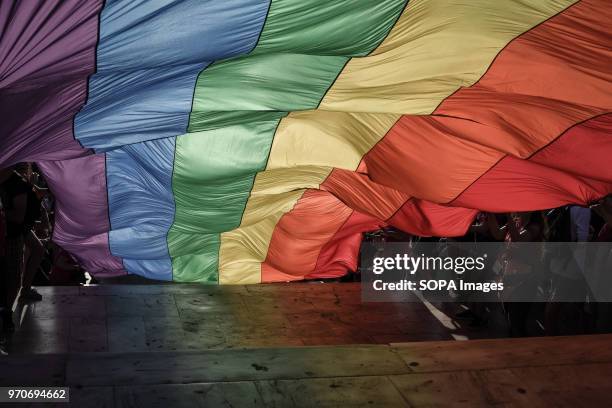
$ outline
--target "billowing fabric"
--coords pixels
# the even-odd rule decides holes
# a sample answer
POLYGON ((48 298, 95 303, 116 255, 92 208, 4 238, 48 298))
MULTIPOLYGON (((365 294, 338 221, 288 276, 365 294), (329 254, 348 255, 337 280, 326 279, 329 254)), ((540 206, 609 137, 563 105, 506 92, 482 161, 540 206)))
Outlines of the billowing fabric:
POLYGON ((122 258, 127 271, 154 279, 172 280, 172 266, 166 238, 174 218, 175 206, 172 191, 172 175, 177 137, 187 131, 196 81, 199 73, 215 60, 230 58, 251 51, 256 44, 269 4, 263 1, 243 0, 230 2, 219 0, 206 2, 206 7, 198 7, 200 0, 178 1, 149 1, 115 0, 107 2, 100 16, 100 37, 97 52, 97 72, 90 78, 88 102, 75 118, 75 137, 84 145, 98 151, 108 151, 106 155, 110 226, 109 244, 112 253, 122 258))
POLYGON ((166 241, 166 236, 172 222, 174 211, 174 201, 171 191, 171 178, 175 145, 175 138, 165 138, 129 145, 110 151, 106 155, 106 171, 110 227, 109 244, 111 252, 122 259, 127 270, 140 275, 161 280, 172 280, 171 262, 166 241))
POLYGON ((390 225, 416 235, 456 236, 465 233, 477 211, 528 211, 570 204, 585 205, 612 192, 612 174, 606 158, 612 157, 612 32, 612 6, 604 0, 510 0, 506 1, 416 0, 347 1, 298 0, 137 0, 80 1, 0 3, 0 166, 27 160, 38 160, 58 201, 58 220, 54 240, 78 257, 91 273, 108 276, 129 273, 162 280, 231 284, 337 277, 355 269, 363 232, 390 225))
POLYGON ((223 1, 179 0, 109 0, 100 14, 100 29, 96 60, 96 72, 89 80, 89 96, 86 104, 75 119, 75 137, 85 146, 100 151, 138 142, 185 134, 191 109, 195 81, 200 71, 215 60, 230 58, 251 51, 255 45, 268 8, 267 2, 254 0, 223 1))
POLYGON ((115 256, 111 255, 108 244, 108 236, 110 228, 108 217, 107 186, 104 175, 105 159, 103 154, 58 161, 39 161, 38 163, 45 176, 50 189, 54 192, 56 200, 55 215, 54 241, 68 251, 74 254, 88 271, 96 271, 99 275, 110 276, 125 274, 120 260, 115 256))
POLYGON ((98 14, 102 5, 102 0, 92 1, 69 0, 58 2, 28 2, 0 1, 0 163, 5 166, 24 160, 56 160, 75 157, 88 153, 75 140, 72 130, 74 117, 85 101, 87 90, 87 78, 95 69, 95 49, 98 33, 98 14))
POLYGON ((125 274, 120 260, 110 254, 108 243, 109 222, 103 156, 93 156, 91 151, 82 147, 73 136, 74 117, 86 101, 89 76, 95 71, 96 45, 99 27, 98 22, 102 1, 67 0, 55 2, 23 2, 1 1, 0 7, 0 168, 22 161, 38 161, 57 197, 55 241, 74 254, 90 271, 108 275, 125 274))

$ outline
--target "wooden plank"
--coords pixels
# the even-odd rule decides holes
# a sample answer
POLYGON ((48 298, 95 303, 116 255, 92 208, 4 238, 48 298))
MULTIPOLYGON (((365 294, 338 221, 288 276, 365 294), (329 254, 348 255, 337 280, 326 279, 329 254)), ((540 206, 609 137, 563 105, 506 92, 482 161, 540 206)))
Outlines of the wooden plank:
POLYGON ((184 331, 190 333, 213 333, 223 335, 230 331, 236 327, 241 327, 250 326, 248 316, 244 315, 240 317, 236 315, 228 316, 224 313, 214 312, 209 313, 193 312, 181 313, 180 320, 177 321, 184 331))
POLYGON ((108 339, 109 352, 128 352, 147 351, 145 328, 143 317, 137 316, 135 317, 109 317, 107 321, 108 339))
POLYGON ((169 285, 154 284, 148 285, 113 284, 109 285, 106 285, 97 285, 83 286, 79 288, 79 294, 86 296, 98 296, 121 295, 151 295, 167 293, 169 285))
POLYGON ((65 354, 42 354, 30 356, 17 355, 0 356, 0 386, 59 386, 65 384, 65 372, 67 357, 65 354))
POLYGON ((339 336, 350 336, 353 334, 358 335, 365 332, 356 327, 341 322, 337 314, 328 312, 329 313, 293 313, 287 315, 291 325, 299 336, 312 336, 327 337, 336 335, 339 336))
POLYGON ((404 334, 384 335, 371 335, 373 345, 374 344, 386 344, 393 345, 398 343, 413 342, 422 342, 445 341, 454 341, 453 337, 446 333, 435 333, 419 332, 415 331, 415 332, 404 334))
POLYGON ((389 377, 411 407, 438 407, 442 408, 449 407, 486 407, 491 406, 487 393, 482 387, 478 377, 471 371, 458 371, 456 372, 434 373, 416 373, 389 377))
POLYGON ((207 332, 201 333, 192 333, 183 331, 183 336, 184 342, 179 346, 178 350, 203 350, 220 349, 231 348, 226 336, 215 332, 211 333, 207 332))
MULTIPOLYGON (((84 407, 107 408, 111 408, 115 407, 114 395, 114 391, 113 387, 93 387, 79 388, 73 387, 69 390, 70 396, 70 404, 58 403, 55 405, 59 408, 70 406, 71 407, 80 408, 84 407)), ((33 403, 31 408, 36 408, 42 405, 39 403, 33 403)))
MULTIPOLYGON (((133 316, 142 316, 144 307, 144 296, 113 295, 111 296, 105 296, 104 300, 105 300, 107 315, 111 317, 122 316, 120 317, 133 316)), ((148 296, 160 296, 158 295, 145 295, 148 296)))
POLYGON ((278 293, 288 294, 291 293, 297 294, 302 293, 325 293, 323 292, 333 293, 333 288, 334 284, 314 282, 293 282, 291 283, 270 283, 255 285, 246 285, 245 288, 249 294, 266 296, 271 294, 278 293))
POLYGON ((262 397, 265 406, 274 407, 362 407, 366 406, 377 407, 388 407, 393 408, 397 407, 408 406, 401 395, 386 376, 367 376, 365 377, 353 377, 267 381, 258 382, 257 385, 262 397))
POLYGON ((243 314, 231 315, 215 312, 200 314, 187 314, 183 313, 181 318, 185 341, 188 349, 229 348, 246 347, 250 348, 259 347, 275 347, 303 345, 301 338, 293 329, 284 315, 266 316, 254 316, 243 314))
POLYGON ((179 313, 173 296, 169 294, 157 294, 153 295, 113 295, 105 297, 108 316, 148 316, 171 317, 178 317, 179 313))
MULTIPOLYGON (((238 308, 233 311, 225 311, 215 310, 205 311, 189 309, 179 309, 180 321, 186 326, 190 326, 195 330, 200 328, 206 330, 213 328, 217 328, 224 329, 232 327, 243 327, 248 324, 253 320, 252 316, 244 310, 238 308)), ((270 316, 270 320, 274 320, 275 317, 270 316)))
POLYGON ((249 334, 232 336, 227 336, 225 340, 224 347, 229 348, 238 348, 283 347, 301 346, 305 345, 301 336, 281 335, 273 335, 254 332, 249 334))
POLYGON ((612 334, 603 335, 501 339, 474 340, 458 342, 443 341, 439 342, 409 343, 402 345, 395 344, 394 349, 413 370, 419 372, 452 371, 484 369, 529 366, 544 366, 570 364, 581 364, 595 362, 612 362, 612 334))
POLYGON ((67 379, 69 385, 98 386, 129 384, 158 384, 279 379, 294 379, 314 377, 322 377, 395 374, 406 373, 410 370, 393 351, 383 346, 346 346, 344 347, 310 347, 277 349, 271 348, 253 349, 213 350, 194 352, 129 353, 121 354, 110 353, 100 354, 72 354, 68 360, 67 379))
POLYGON ((47 296, 70 295, 79 295, 79 286, 37 286, 36 289, 43 297, 47 296))
POLYGON ((377 344, 372 339, 372 338, 364 334, 360 335, 353 332, 352 334, 344 336, 337 335, 331 336, 302 336, 302 340, 305 345, 309 346, 332 345, 358 345, 377 344))
POLYGON ((223 294, 227 293, 244 294, 248 293, 247 287, 244 285, 208 285, 184 283, 176 283, 163 286, 169 288, 166 293, 177 294, 223 294))
POLYGON ((48 296, 44 298, 42 302, 37 302, 32 305, 34 309, 34 318, 67 317, 106 317, 106 309, 104 299, 99 297, 78 295, 58 295, 56 296, 48 296))
POLYGON ((471 371, 417 373, 389 377, 412 407, 456 407, 521 406, 537 408, 556 407, 591 407, 607 405, 612 388, 612 363, 601 364, 580 364, 545 367, 526 367, 502 369, 490 369, 471 371))
POLYGON ((101 352, 108 351, 107 334, 106 322, 105 319, 95 318, 88 318, 78 317, 71 319, 70 324, 69 349, 70 352, 101 352))
POLYGON ((354 314, 342 314, 340 317, 340 322, 372 335, 411 333, 419 332, 434 333, 447 333, 448 329, 441 325, 431 314, 407 310, 408 309, 398 310, 390 308, 386 310, 359 310, 354 312, 354 314))
MULTIPOLYGON (((588 351, 598 349, 592 346, 602 342, 609 344, 609 335, 552 338, 557 342, 547 342, 548 350, 527 362, 531 365, 497 368, 483 367, 479 358, 474 359, 472 369, 445 370, 444 366, 425 372, 410 372, 424 368, 419 365, 406 366, 397 356, 397 348, 380 346, 342 347, 308 347, 289 349, 234 350, 173 353, 77 353, 70 356, 56 355, 7 356, 0 359, 0 385, 68 385, 74 390, 86 390, 93 386, 97 394, 90 397, 92 401, 101 401, 95 406, 104 406, 109 389, 97 387, 116 387, 115 396, 120 395, 118 406, 178 406, 203 400, 201 407, 232 403, 236 406, 281 406, 409 406, 418 407, 477 406, 581 407, 606 406, 612 391, 612 362, 586 363, 575 361, 577 348, 566 346, 576 344, 588 351), (550 360, 548 356, 561 353, 573 353, 565 360, 550 360), (234 390, 225 384, 237 382, 244 384, 234 390), (257 399, 257 393, 249 381, 255 381, 262 400, 257 399), (198 384, 222 382, 221 387, 198 384), (239 396, 251 396, 245 400, 231 400, 239 396), (548 360, 549 366, 540 365, 548 360)), ((533 342, 522 344, 523 351, 529 355, 531 348, 542 347, 540 339, 525 339, 533 342)), ((464 342, 447 342, 449 349, 461 353, 466 350, 464 342)), ((507 355, 507 349, 501 346, 509 340, 495 340, 500 355, 507 355)), ((477 348, 490 341, 472 341, 477 348)), ((485 358, 495 358, 494 352, 485 358)))
MULTIPOLYGON (((26 313, 25 325, 40 319, 68 319, 72 317, 107 317, 108 327, 113 329, 113 350, 142 350, 133 345, 127 349, 117 345, 122 341, 117 337, 122 333, 128 336, 122 343, 134 344, 130 330, 119 329, 127 323, 113 324, 115 318, 142 317, 150 324, 145 324, 145 345, 147 350, 165 351, 216 348, 293 346, 297 345, 356 344, 423 339, 415 334, 424 332, 430 334, 439 330, 440 324, 418 304, 360 303, 359 285, 352 283, 304 284, 275 284, 255 286, 226 286, 216 287, 201 285, 106 285, 72 288, 68 293, 73 293, 76 288, 81 295, 51 295, 33 307, 38 311, 31 316, 26 313)), ((49 348, 50 343, 39 345, 29 342, 27 346, 37 351, 46 347, 46 352, 65 351, 56 340, 54 348, 49 348)), ((21 352, 29 352, 23 346, 21 352)))
POLYGON ((174 297, 177 306, 180 312, 186 311, 198 312, 202 315, 210 312, 235 313, 245 312, 246 308, 242 298, 239 294, 228 293, 218 294, 217 295, 210 293, 205 295, 175 294, 174 297))
POLYGON ((527 367, 482 371, 478 373, 484 386, 491 397, 490 399, 493 404, 513 406, 545 407, 583 407, 587 408, 610 405, 610 396, 612 392, 612 363, 602 363, 600 364, 581 364, 561 366, 541 367, 527 367))
POLYGON ((144 317, 144 324, 146 345, 148 351, 173 351, 185 349, 185 338, 181 320, 173 317, 144 317))
POLYGON ((129 407, 164 408, 219 407, 263 407, 259 393, 253 382, 228 382, 213 384, 184 384, 141 386, 121 386, 115 388, 115 404, 116 408, 129 407))
POLYGON ((7 348, 9 353, 14 354, 30 354, 35 353, 39 354, 58 353, 64 353, 69 351, 69 329, 51 332, 25 331, 18 331, 7 338, 7 348))
POLYGON ((126 295, 149 295, 172 294, 198 294, 221 293, 232 293, 247 294, 247 290, 244 286, 236 285, 228 286, 208 285, 184 283, 153 283, 149 284, 120 284, 98 285, 83 286, 79 288, 79 294, 93 296, 126 295))
POLYGON ((67 337, 69 333, 70 323, 71 318, 67 317, 39 318, 34 318, 30 316, 25 318, 22 322, 15 334, 17 336, 21 334, 32 336, 56 335, 62 333, 64 333, 67 337))

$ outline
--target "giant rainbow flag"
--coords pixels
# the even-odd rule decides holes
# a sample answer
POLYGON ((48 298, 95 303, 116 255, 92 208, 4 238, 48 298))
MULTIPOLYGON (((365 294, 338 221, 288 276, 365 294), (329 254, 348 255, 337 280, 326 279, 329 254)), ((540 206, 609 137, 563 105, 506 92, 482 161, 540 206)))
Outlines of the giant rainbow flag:
POLYGON ((89 271, 104 277, 128 273, 164 280, 228 284, 282 281, 339 276, 355 269, 362 233, 390 224, 413 234, 447 236, 463 234, 478 210, 498 212, 544 209, 571 203, 585 205, 612 192, 612 8, 609 0, 191 0, 72 0, 62 1, 0 1, 0 168, 22 161, 38 161, 58 202, 54 240, 79 258, 89 271))

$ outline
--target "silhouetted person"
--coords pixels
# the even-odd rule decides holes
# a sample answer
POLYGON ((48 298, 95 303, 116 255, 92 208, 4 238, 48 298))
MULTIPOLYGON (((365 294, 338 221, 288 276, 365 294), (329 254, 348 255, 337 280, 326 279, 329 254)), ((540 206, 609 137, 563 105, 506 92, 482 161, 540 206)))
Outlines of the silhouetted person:
MULTIPOLYGON (((6 249, 7 301, 10 310, 21 288, 21 295, 24 300, 39 300, 43 298, 30 286, 38 266, 25 268, 24 263, 24 252, 26 241, 35 249, 29 254, 34 254, 34 261, 40 263, 40 257, 35 245, 32 244, 31 230, 40 213, 40 203, 30 184, 20 174, 28 175, 31 171, 28 164, 18 166, 21 173, 14 171, 2 184, 1 189, 5 208, 7 233, 6 240, 6 249)), ((3 317, 6 327, 10 330, 12 326, 8 313, 4 312, 3 317)))
MULTIPOLYGON (((0 316, 2 320, 2 329, 13 328, 11 316, 12 310, 8 303, 8 279, 6 257, 6 222, 4 204, 2 200, 2 196, 0 194, 0 316)), ((6 170, 4 171, 0 171, 0 186, 5 179, 9 176, 10 172, 6 170)))

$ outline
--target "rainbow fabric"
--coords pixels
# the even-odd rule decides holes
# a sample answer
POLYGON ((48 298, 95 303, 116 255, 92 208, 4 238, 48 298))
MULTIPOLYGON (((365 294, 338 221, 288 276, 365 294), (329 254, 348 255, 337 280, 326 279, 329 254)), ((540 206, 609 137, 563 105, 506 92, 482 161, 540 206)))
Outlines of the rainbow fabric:
POLYGON ((463 235, 477 211, 518 211, 548 208, 572 203, 584 205, 612 192, 612 32, 612 6, 608 0, 414 0, 410 1, 246 0, 73 0, 0 2, 0 168, 21 161, 37 161, 57 198, 55 241, 78 257, 90 272, 104 277, 129 273, 162 280, 228 284, 254 283, 340 276, 356 268, 361 233, 391 224, 416 235, 463 235))

